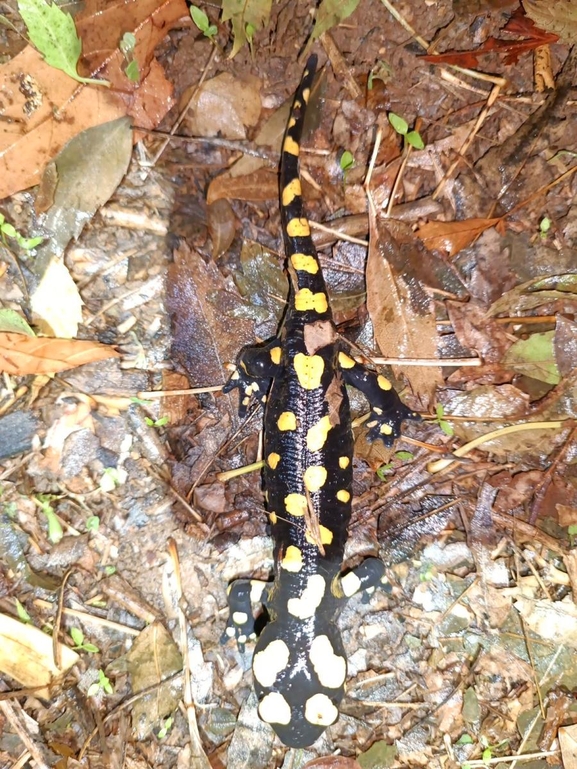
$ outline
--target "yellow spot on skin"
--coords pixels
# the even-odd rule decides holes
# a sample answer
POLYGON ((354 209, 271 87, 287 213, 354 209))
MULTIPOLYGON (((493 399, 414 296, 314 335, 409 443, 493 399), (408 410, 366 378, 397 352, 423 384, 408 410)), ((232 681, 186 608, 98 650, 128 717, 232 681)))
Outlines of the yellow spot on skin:
POLYGON ((347 503, 350 499, 350 495, 349 491, 342 489, 337 492, 336 496, 338 500, 344 503, 347 503))
POLYGON ((289 129, 296 125, 296 120, 294 116, 289 119, 288 126, 289 129))
POLYGON ((306 237, 310 236, 310 227, 307 218, 297 218, 295 217, 288 222, 286 226, 286 232, 289 237, 306 237))
POLYGON ((278 465, 279 462, 281 458, 279 454, 275 452, 273 452, 268 455, 267 462, 270 468, 274 470, 278 465))
POLYGON ((307 431, 306 441, 308 450, 312 452, 319 451, 324 445, 326 441, 328 433, 332 426, 328 415, 323 417, 307 431))
POLYGON ((296 99, 293 105, 293 110, 295 110, 295 111, 301 107, 302 106, 300 101, 296 99))
POLYGON ((307 287, 298 291, 295 295, 295 309, 298 311, 309 311, 313 310, 320 314, 325 313, 328 308, 328 301, 326 296, 323 292, 315 293, 311 292, 307 287))
POLYGON ((277 639, 270 642, 265 648, 254 655, 253 662, 253 673, 256 680, 264 687, 270 688, 273 685, 278 674, 285 669, 288 663, 290 655, 290 650, 286 643, 281 639, 277 639))
POLYGON ((248 616, 245 612, 237 611, 232 614, 232 620, 234 624, 238 625, 242 625, 247 622, 248 616))
POLYGON ((281 362, 282 351, 281 347, 275 347, 270 350, 270 357, 273 363, 277 364, 277 365, 281 362))
MULTIPOLYGON (((326 545, 331 545, 333 538, 333 533, 326 527, 320 524, 319 529, 321 543, 319 544, 326 545)), ((305 537, 308 543, 314 545, 319 546, 318 538, 313 537, 312 532, 307 529, 305 533, 305 537)))
POLYGON ((350 572, 341 578, 341 586, 345 596, 350 597, 359 591, 361 587, 361 582, 357 575, 353 572, 350 572))
POLYGON ((302 192, 300 179, 294 178, 285 187, 282 192, 282 205, 287 206, 297 197, 301 196, 302 192))
POLYGON ((277 523, 278 519, 278 518, 275 512, 271 512, 270 514, 269 512, 269 517, 271 524, 275 525, 277 523))
POLYGON ((296 253, 291 256, 291 263, 294 269, 298 271, 303 271, 312 274, 316 274, 319 270, 318 260, 315 257, 301 253, 296 253))
POLYGON ((390 390, 392 389, 392 385, 390 381, 385 377, 382 375, 378 375, 377 380, 378 387, 386 391, 390 390))
POLYGON ((252 603, 256 604, 260 603, 263 594, 268 583, 261 580, 250 580, 251 591, 250 592, 250 599, 252 603))
POLYGON ((307 490, 312 493, 317 491, 325 484, 327 477, 327 472, 326 468, 320 465, 315 465, 307 468, 304 474, 304 483, 307 490))
POLYGON ((322 357, 317 355, 309 356, 303 353, 297 353, 294 358, 294 367, 301 387, 307 390, 313 390, 321 387, 321 380, 325 365, 322 357))
POLYGON ((321 684, 327 688, 338 689, 343 685, 346 677, 346 662, 345 658, 335 653, 329 638, 325 635, 319 635, 312 642, 310 648, 309 656, 314 669, 321 684))
POLYGON ((261 719, 266 723, 276 723, 284 725, 289 725, 291 718, 291 707, 281 693, 275 692, 269 692, 260 702, 258 708, 258 712, 261 719))
POLYGON ((238 370, 235 370, 231 376, 231 379, 236 381, 237 380, 240 378, 240 374, 239 374, 238 370))
POLYGON ((319 574, 315 574, 308 577, 307 584, 300 597, 289 599, 287 603, 287 609, 289 613, 301 620, 307 619, 313 616, 321 603, 325 593, 326 587, 326 582, 323 576, 319 574))
POLYGON ((383 424, 380 428, 380 433, 385 435, 389 435, 392 434, 393 430, 391 426, 387 424, 383 424))
POLYGON ((282 412, 277 421, 277 425, 280 431, 292 431, 296 430, 297 425, 296 420, 296 415, 292 412, 282 412))
POLYGON ((356 364, 354 360, 344 352, 340 352, 338 358, 340 366, 345 369, 349 369, 355 366, 356 364))
POLYGON ((324 726, 329 726, 337 720, 338 716, 338 710, 327 695, 322 693, 318 693, 309 698, 306 702, 305 707, 305 717, 308 722, 315 725, 324 726))
POLYGON ((311 89, 307 88, 303 90, 302 95, 303 101, 306 103, 304 104, 308 103, 308 102, 310 95, 310 90, 311 89))
POLYGON ((345 469, 349 466, 350 462, 350 458, 346 456, 342 456, 340 457, 339 458, 339 466, 341 469, 345 469))
POLYGON ((297 493, 291 493, 285 497, 285 506, 288 513, 296 517, 300 517, 304 516, 307 509, 307 501, 305 495, 297 493))
POLYGON ((299 146, 297 142, 290 136, 286 136, 283 146, 283 151, 290 154, 297 156, 299 155, 299 146))
POLYGON ((301 571, 303 564, 303 556, 301 550, 297 547, 293 545, 289 545, 281 562, 281 567, 290 572, 297 573, 301 571))

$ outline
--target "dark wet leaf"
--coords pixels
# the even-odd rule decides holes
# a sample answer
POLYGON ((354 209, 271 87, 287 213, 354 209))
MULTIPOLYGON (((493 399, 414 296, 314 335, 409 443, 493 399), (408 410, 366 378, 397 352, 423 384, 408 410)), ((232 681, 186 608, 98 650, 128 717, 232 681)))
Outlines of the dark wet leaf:
POLYGON ((207 206, 207 221, 209 233, 212 241, 212 257, 216 258, 227 251, 235 237, 236 221, 233 210, 227 200, 221 199, 207 206))
POLYGON ((139 740, 145 739, 150 733, 153 727, 159 723, 161 719, 169 715, 176 709, 181 698, 181 689, 172 682, 162 683, 165 679, 182 670, 182 657, 172 638, 160 622, 155 622, 140 633, 126 657, 128 670, 131 678, 132 690, 136 693, 153 687, 153 691, 134 702, 132 712, 133 728, 139 740))
MULTIPOLYGON (((370 230, 370 242, 366 273, 367 295, 367 306, 374 329, 375 338, 384 357, 435 358, 437 354, 437 334, 431 299, 416 279, 410 257, 417 249, 410 227, 397 222, 394 236, 387 227, 387 221, 377 221, 371 214, 369 218, 370 230)), ((438 367, 407 367, 404 372, 414 392, 427 404, 436 386, 442 382, 438 367)))

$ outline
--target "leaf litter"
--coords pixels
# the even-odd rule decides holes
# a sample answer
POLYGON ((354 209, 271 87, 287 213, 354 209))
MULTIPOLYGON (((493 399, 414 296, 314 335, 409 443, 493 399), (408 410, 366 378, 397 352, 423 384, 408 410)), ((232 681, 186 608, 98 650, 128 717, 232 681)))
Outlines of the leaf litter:
MULTIPOLYGON (((224 486, 218 474, 257 460, 259 415, 239 426, 234 400, 203 390, 221 385, 240 346, 272 335, 287 299, 279 242, 275 164, 289 100, 302 70, 296 55, 319 30, 306 2, 287 11, 277 4, 230 3, 232 25, 206 6, 212 41, 200 34, 177 4, 143 5, 139 22, 134 4, 97 3, 76 19, 83 46, 80 74, 111 79, 113 88, 72 85, 75 101, 88 92, 74 119, 85 128, 95 96, 103 106, 113 90, 112 132, 79 145, 70 161, 72 176, 58 170, 56 193, 47 178, 41 218, 26 218, 31 199, 20 195, 6 201, 6 218, 21 232, 46 236, 37 254, 12 253, 0 244, 0 288, 4 303, 24 324, 1 332, 47 349, 5 377, 0 395, 0 420, 32 414, 43 425, 16 460, 3 455, 2 524, 10 569, 0 568, 3 616, 18 617, 15 595, 36 629, 56 621, 58 639, 72 647, 71 628, 81 624, 86 648, 77 649, 76 685, 56 682, 46 706, 29 697, 22 707, 35 724, 31 747, 96 763, 103 752, 89 711, 77 707, 77 697, 102 710, 110 753, 173 767, 175 746, 183 759, 202 766, 281 766, 284 755, 257 719, 245 657, 217 643, 225 620, 225 580, 242 574, 268 576, 272 562, 258 474, 236 476, 224 486), (127 108, 144 111, 136 124, 155 126, 173 98, 186 101, 201 80, 224 82, 218 101, 203 107, 202 124, 182 123, 195 141, 179 137, 153 170, 133 164, 118 190, 131 142, 120 121, 127 108), (51 260, 61 272, 46 294, 70 340, 39 336, 40 321, 30 313, 34 279, 51 260), (174 710, 182 692, 179 659, 188 639, 187 661, 198 709, 174 710), (132 29, 141 81, 128 81, 118 39, 132 29), (182 599, 169 591, 176 573, 188 606, 179 631, 170 638, 155 619, 170 629, 182 599), (55 362, 74 363, 75 349, 113 355, 55 375, 55 362), (37 591, 59 585, 70 567, 60 620, 56 594, 37 591), (163 291, 169 260, 168 293, 173 336, 172 353, 163 291), (168 408, 159 392, 177 387, 178 408, 168 408), (40 508, 61 528, 57 545, 40 508), (150 699, 137 708, 129 698, 141 688, 150 699), (142 649, 127 666, 124 649, 142 649), (227 129, 234 137, 226 147, 217 141, 227 129), (130 710, 134 723, 123 723, 122 708, 130 710), (252 83, 241 102, 241 83, 252 83), (75 299, 65 300, 66 279, 75 299)), ((330 11, 328 57, 321 79, 326 98, 313 108, 319 126, 304 140, 304 189, 311 220, 325 224, 323 263, 340 332, 358 353, 390 360, 404 398, 431 415, 394 447, 395 461, 365 445, 358 428, 350 563, 380 551, 390 583, 365 605, 354 598, 340 618, 349 657, 349 697, 329 740, 303 753, 310 765, 345 766, 463 765, 530 753, 529 769, 546 759, 554 766, 571 754, 573 709, 554 705, 576 687, 572 644, 576 587, 575 431, 574 314, 574 208, 570 172, 576 137, 566 114, 571 62, 562 43, 551 47, 558 90, 547 96, 533 95, 530 49, 546 38, 524 21, 512 37, 508 10, 484 3, 460 7, 460 22, 441 35, 451 18, 427 3, 396 21, 382 2, 321 3, 315 21, 330 11), (437 57, 434 68, 417 55, 405 23, 445 52, 478 52, 480 65, 509 79, 443 190, 430 197, 469 136, 488 93, 486 80, 446 79, 447 67, 437 57), (402 143, 387 140, 373 177, 376 205, 385 209, 395 184, 398 202, 416 212, 409 224, 367 216, 363 183, 375 126, 384 126, 391 111, 418 128, 427 146, 402 167, 402 143), (426 471, 433 458, 448 456, 474 440, 477 446, 435 476, 426 471), (519 59, 515 69, 476 40, 494 38, 519 59), (378 58, 393 74, 386 86, 368 76, 378 58), (348 151, 356 164, 344 177, 337 159, 348 151), (545 213, 554 225, 546 234, 538 226, 545 213), (341 89, 341 81, 355 84, 358 97, 341 89), (523 430, 533 421, 561 426, 523 430), (350 51, 351 29, 359 46, 350 51)), ((16 80, 10 86, 24 105, 35 89, 16 80)), ((61 76, 50 69, 39 90, 44 99, 61 76)), ((14 143, 12 159, 36 146, 33 131, 25 143, 14 143)), ((9 192, 31 184, 26 164, 9 192)), ((34 51, 33 79, 46 64, 34 51)), ((46 110, 47 131, 62 130, 46 110)), ((355 416, 367 407, 355 397, 355 416)), ((152 155, 158 139, 145 138, 152 155)))

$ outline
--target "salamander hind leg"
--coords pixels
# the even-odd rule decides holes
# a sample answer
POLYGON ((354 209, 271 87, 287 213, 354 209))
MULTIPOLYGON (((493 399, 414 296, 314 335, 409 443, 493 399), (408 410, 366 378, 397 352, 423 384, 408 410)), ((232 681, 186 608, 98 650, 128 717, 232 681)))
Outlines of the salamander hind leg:
POLYGON ((366 425, 369 429, 367 436, 369 442, 381 439, 386 446, 391 446, 401 433, 401 425, 404 420, 421 420, 420 415, 403 404, 391 383, 385 376, 375 373, 356 361, 344 352, 339 352, 339 364, 346 384, 353 386, 362 392, 368 400, 371 407, 370 415, 366 425))
POLYGON ((226 643, 230 638, 235 638, 240 651, 244 651, 244 646, 247 641, 256 639, 255 622, 252 610, 253 603, 266 605, 269 583, 259 580, 239 579, 230 584, 227 592, 228 594, 229 616, 225 630, 221 638, 221 643, 226 643))
POLYGON ((383 586, 387 581, 385 574, 385 567, 381 559, 370 557, 364 560, 356 567, 338 577, 338 582, 340 589, 345 598, 349 598, 357 593, 362 592, 362 600, 365 604, 369 600, 376 587, 383 586))

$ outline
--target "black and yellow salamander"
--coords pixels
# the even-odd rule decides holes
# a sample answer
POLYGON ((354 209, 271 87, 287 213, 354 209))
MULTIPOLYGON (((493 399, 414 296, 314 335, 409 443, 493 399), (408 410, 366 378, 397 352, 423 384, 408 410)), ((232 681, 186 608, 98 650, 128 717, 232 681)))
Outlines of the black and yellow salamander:
POLYGON ((298 169, 299 148, 305 111, 318 59, 310 56, 292 107, 282 149, 280 172, 280 204, 290 286, 287 310, 277 337, 268 343, 241 350, 236 368, 224 390, 240 389, 242 417, 252 396, 267 396, 264 422, 265 494, 274 543, 274 583, 237 579, 229 588, 230 616, 224 637, 235 637, 241 649, 248 638, 255 638, 251 604, 258 603, 265 605, 270 618, 257 642, 252 665, 260 719, 270 724, 287 747, 310 746, 338 716, 338 706, 344 695, 347 663, 336 619, 348 596, 379 585, 385 569, 378 558, 367 558, 356 569, 340 574, 351 511, 353 438, 346 384, 360 389, 370 402, 369 439, 380 438, 389 446, 399 434, 402 420, 419 418, 401 402, 388 380, 359 364, 344 351, 332 318, 325 283, 304 211, 298 169))

